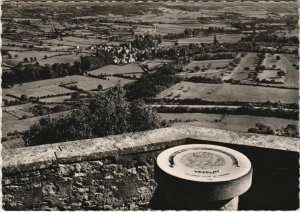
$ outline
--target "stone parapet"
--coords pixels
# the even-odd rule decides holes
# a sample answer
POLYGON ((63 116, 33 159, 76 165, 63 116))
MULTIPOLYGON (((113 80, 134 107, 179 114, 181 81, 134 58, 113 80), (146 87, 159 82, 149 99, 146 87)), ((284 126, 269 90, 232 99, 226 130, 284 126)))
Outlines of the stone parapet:
POLYGON ((157 156, 167 148, 183 144, 212 144, 231 148, 240 152, 249 158, 253 166, 253 182, 249 191, 240 196, 239 209, 245 210, 249 209, 256 210, 293 210, 299 207, 298 193, 299 179, 298 149, 299 139, 293 138, 245 133, 190 126, 178 126, 136 133, 131 133, 106 137, 22 148, 2 152, 2 180, 3 208, 7 210, 138 210, 146 210, 150 208, 167 209, 156 195, 156 182, 154 178, 154 169, 157 156))
POLYGON ((120 135, 116 135, 103 138, 98 138, 74 141, 14 149, 7 152, 2 152, 2 169, 4 173, 11 173, 23 171, 28 171, 52 167, 58 164, 71 163, 89 160, 94 160, 106 158, 112 156, 151 151, 162 149, 184 143, 184 139, 191 138, 204 141, 211 141, 219 143, 223 143, 252 146, 296 152, 299 152, 299 138, 294 138, 238 132, 216 129, 191 126, 180 126, 176 127, 163 128, 155 130, 135 133, 128 133, 120 135))

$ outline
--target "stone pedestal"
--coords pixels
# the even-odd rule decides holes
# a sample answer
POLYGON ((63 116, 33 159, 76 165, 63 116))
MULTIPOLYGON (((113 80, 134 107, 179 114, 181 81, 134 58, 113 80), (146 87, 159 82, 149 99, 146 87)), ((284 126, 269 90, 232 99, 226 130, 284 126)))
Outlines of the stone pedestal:
POLYGON ((250 188, 252 181, 252 170, 251 163, 247 157, 239 152, 231 149, 215 145, 195 144, 178 146, 165 150, 157 157, 157 161, 155 169, 155 179, 158 184, 158 193, 164 203, 164 209, 183 210, 238 210, 238 196, 244 193, 250 188))

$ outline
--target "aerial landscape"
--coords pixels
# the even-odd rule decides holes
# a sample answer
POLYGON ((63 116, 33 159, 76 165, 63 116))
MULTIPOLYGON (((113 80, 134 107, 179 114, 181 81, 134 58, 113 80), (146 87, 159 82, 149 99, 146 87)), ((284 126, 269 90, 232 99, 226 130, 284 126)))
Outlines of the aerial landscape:
POLYGON ((105 2, 93 1, 4 1, 2 5, 1 63, 2 75, 2 123, 1 136, 2 152, 2 206, 4 210, 23 211, 32 210, 45 211, 106 210, 110 211, 137 210, 299 210, 299 43, 298 2, 210 1, 105 2))
MULTIPOLYGON (((90 104, 98 93, 104 93, 116 87, 122 92, 126 101, 133 102, 140 98, 155 112, 161 123, 154 127, 168 126, 189 125, 284 136, 298 137, 298 82, 299 78, 298 65, 298 17, 296 3, 267 3, 233 2, 224 4, 211 2, 196 2, 185 4, 181 2, 139 3, 63 3, 33 3, 5 2, 2 6, 2 100, 2 144, 6 149, 22 147, 31 143, 26 141, 31 126, 38 123, 41 118, 60 118, 69 116, 81 106, 90 104)), ((109 134, 119 134, 116 130, 109 134)), ((82 138, 91 136, 78 136, 82 138)))

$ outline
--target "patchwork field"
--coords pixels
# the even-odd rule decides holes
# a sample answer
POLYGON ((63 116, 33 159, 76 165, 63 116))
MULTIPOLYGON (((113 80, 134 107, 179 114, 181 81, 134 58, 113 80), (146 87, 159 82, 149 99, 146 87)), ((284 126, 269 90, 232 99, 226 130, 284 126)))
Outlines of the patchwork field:
POLYGON ((108 75, 121 74, 143 73, 143 70, 136 64, 129 64, 125 65, 108 65, 92 71, 88 72, 89 73, 96 76, 103 74, 104 76, 104 74, 108 75))
POLYGON ((114 77, 111 76, 106 79, 100 79, 91 77, 87 77, 76 75, 78 76, 70 76, 72 77, 72 81, 74 82, 76 82, 65 86, 70 87, 76 85, 78 89, 81 89, 85 91, 89 91, 91 90, 98 89, 98 86, 101 85, 103 89, 107 89, 108 88, 113 87, 119 84, 122 86, 128 83, 133 82, 133 80, 126 79, 122 78, 114 77))
POLYGON ((252 53, 248 52, 241 60, 241 61, 234 69, 231 73, 224 75, 223 80, 230 80, 228 79, 237 80, 245 80, 247 79, 249 75, 248 71, 245 70, 245 68, 249 67, 249 70, 254 70, 258 63, 257 53, 252 53))
POLYGON ((184 82, 180 82, 158 94, 156 98, 159 99, 166 98, 189 99, 199 98, 203 100, 220 102, 225 101, 230 101, 253 102, 264 102, 268 101, 275 102, 282 101, 280 102, 298 103, 298 91, 296 90, 274 88, 255 86, 238 85, 224 84, 210 84, 200 83, 184 82))
MULTIPOLYGON (((61 87, 57 85, 51 85, 45 86, 37 84, 37 86, 35 82, 31 82, 27 83, 23 83, 23 85, 16 85, 13 87, 9 89, 2 89, 2 91, 4 95, 9 94, 19 97, 23 94, 27 95, 29 97, 43 97, 49 95, 54 95, 65 94, 75 92, 68 89, 61 87)), ((39 81, 37 82, 42 82, 40 81, 39 81)))
POLYGON ((67 83, 74 82, 74 77, 76 78, 76 76, 69 76, 71 77, 65 77, 46 80, 42 80, 33 82, 23 83, 22 85, 18 84, 11 88, 7 89, 6 88, 2 89, 3 95, 10 94, 20 97, 22 94, 26 94, 29 97, 40 97, 48 95, 50 95, 65 94, 74 92, 74 91, 58 86, 61 84, 67 83))
POLYGON ((35 105, 31 103, 29 103, 27 104, 17 105, 4 107, 2 111, 8 114, 9 114, 18 119, 18 118, 20 119, 24 117, 24 116, 29 117, 30 117, 34 116, 32 112, 30 112, 29 108, 35 105))
MULTIPOLYGON (((214 39, 214 36, 212 35, 210 36, 196 37, 179 39, 178 41, 179 45, 187 45, 191 43, 213 43, 214 39)), ((217 34, 217 38, 220 43, 234 43, 240 40, 243 36, 242 34, 217 34)))
POLYGON ((68 95, 64 96, 53 97, 40 99, 39 102, 46 103, 62 103, 66 100, 70 99, 70 96, 68 95))
POLYGON ((197 66, 199 66, 201 68, 206 68, 211 69, 222 68, 224 69, 228 67, 230 62, 233 60, 229 59, 225 59, 223 60, 210 60, 194 61, 185 66, 184 69, 188 70, 186 69, 192 70, 197 66))
POLYGON ((260 123, 265 124, 271 126, 275 129, 279 129, 285 127, 289 124, 298 124, 297 120, 284 119, 280 118, 264 117, 244 115, 228 115, 223 118, 220 122, 215 121, 220 119, 221 115, 217 116, 216 114, 206 114, 193 113, 189 114, 160 114, 163 120, 171 120, 178 119, 178 121, 173 123, 173 125, 188 125, 212 128, 230 130, 244 132, 248 132, 248 129, 254 127, 256 123, 260 123), (188 119, 188 122, 184 121, 188 119))
POLYGON ((40 65, 44 65, 47 64, 51 65, 55 63, 68 63, 72 64, 76 61, 80 61, 80 55, 70 54, 63 54, 65 55, 60 55, 54 56, 49 58, 49 57, 46 59, 42 59, 39 61, 38 61, 40 65))
MULTIPOLYGON (((53 59, 51 57, 58 55, 64 55, 59 57, 69 57, 69 53, 63 52, 58 52, 42 51, 38 51, 32 50, 34 51, 9 51, 9 54, 13 55, 11 59, 5 58, 5 61, 12 62, 16 64, 20 62, 23 62, 24 58, 28 58, 29 62, 30 61, 30 57, 34 58, 35 57, 37 58, 37 62, 38 62, 41 64, 45 61, 53 59), (50 58, 47 59, 44 59, 45 55, 50 58)), ((53 57, 57 59, 58 57, 53 57)), ((73 61, 75 60, 72 57, 73 61)), ((74 57, 73 54, 72 56, 74 57)), ((35 60, 34 62, 36 62, 35 60)), ((78 57, 77 58, 78 60, 78 57)))
POLYGON ((57 39, 47 40, 43 40, 44 43, 55 45, 60 45, 71 46, 75 47, 78 46, 82 48, 86 48, 92 45, 95 45, 100 44, 105 42, 105 40, 98 39, 94 38, 87 38, 73 37, 69 36, 71 37, 65 37, 64 36, 63 41, 57 39))
POLYGON ((266 56, 265 63, 267 68, 273 68, 274 70, 273 65, 277 70, 277 68, 284 71, 286 74, 286 76, 284 82, 285 86, 290 87, 298 87, 299 76, 299 72, 297 68, 294 66, 293 65, 293 57, 289 56, 292 58, 290 59, 285 56, 287 55, 281 54, 276 54, 272 55, 270 54, 266 54, 266 56), (278 60, 275 58, 277 57, 281 58, 278 60))
POLYGON ((275 70, 265 70, 261 73, 259 73, 257 77, 259 81, 266 81, 270 82, 281 83, 283 84, 285 80, 285 76, 278 77, 277 74, 278 72, 275 70))
MULTIPOLYGON (((30 126, 34 124, 35 123, 37 123, 42 116, 38 116, 34 117, 20 120, 11 120, 13 119, 6 120, 2 120, 2 134, 3 136, 7 136, 7 133, 16 131, 21 132, 23 132, 30 129, 30 126)), ((70 112, 66 111, 68 112, 63 112, 52 114, 50 114, 50 117, 55 118, 59 117, 59 116, 68 114, 70 112)))

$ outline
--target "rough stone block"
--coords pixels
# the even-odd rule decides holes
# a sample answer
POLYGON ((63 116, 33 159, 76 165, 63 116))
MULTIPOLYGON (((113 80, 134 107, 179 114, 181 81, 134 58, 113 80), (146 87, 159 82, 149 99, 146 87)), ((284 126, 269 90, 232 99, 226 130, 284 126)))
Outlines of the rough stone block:
POLYGON ((91 160, 95 160, 107 157, 116 155, 118 151, 118 149, 114 146, 115 142, 116 141, 104 138, 97 138, 95 139, 89 139, 78 141, 66 142, 58 144, 55 145, 61 150, 56 152, 58 162, 61 163, 72 163, 82 161, 91 160))
POLYGON ((55 152, 52 147, 51 145, 39 145, 41 146, 37 146, 22 148, 17 148, 10 151, 2 154, 2 162, 3 164, 2 169, 3 173, 7 173, 8 175, 9 173, 28 172, 34 170, 44 169, 57 166, 57 160, 56 162, 55 152))

